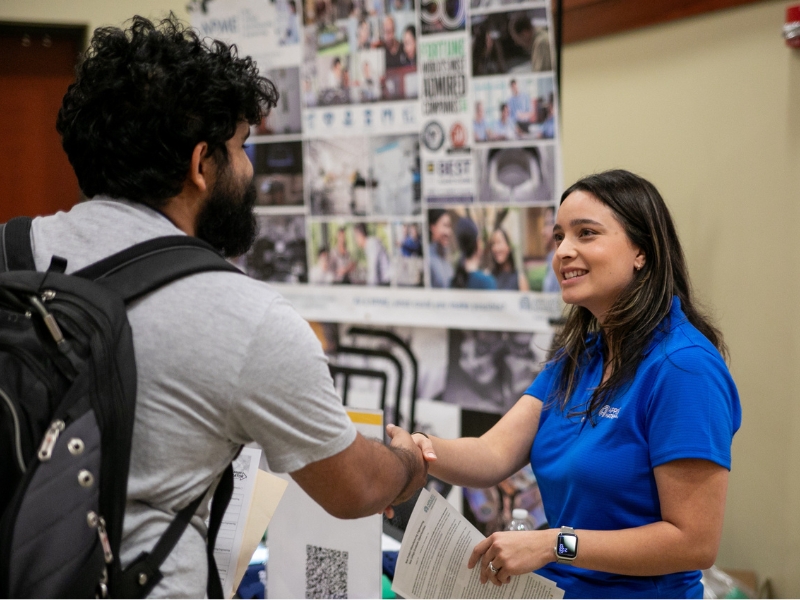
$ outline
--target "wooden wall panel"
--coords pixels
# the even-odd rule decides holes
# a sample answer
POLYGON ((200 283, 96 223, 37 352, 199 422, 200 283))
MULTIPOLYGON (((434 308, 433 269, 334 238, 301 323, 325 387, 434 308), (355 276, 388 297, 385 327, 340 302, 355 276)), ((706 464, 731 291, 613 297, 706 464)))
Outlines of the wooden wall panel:
POLYGON ((568 44, 606 35, 697 15, 713 11, 765 0, 563 0, 564 20, 563 43, 568 44))
POLYGON ((83 31, 53 27, 0 24, 0 98, 0 191, 0 223, 19 215, 36 216, 68 209, 81 199, 78 182, 61 144, 60 137, 55 128, 56 117, 66 90, 74 78, 74 66, 81 48, 83 31))

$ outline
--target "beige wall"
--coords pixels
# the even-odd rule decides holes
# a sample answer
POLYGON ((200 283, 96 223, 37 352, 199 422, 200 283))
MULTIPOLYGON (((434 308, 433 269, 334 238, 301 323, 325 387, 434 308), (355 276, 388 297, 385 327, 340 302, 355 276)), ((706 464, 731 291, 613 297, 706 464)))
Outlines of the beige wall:
POLYGON ((565 47, 563 62, 563 152, 566 185, 593 171, 623 166, 652 180, 661 191, 675 216, 698 297, 711 308, 730 345, 732 370, 743 404, 743 426, 735 438, 724 534, 718 562, 722 566, 756 569, 760 575, 771 577, 779 596, 800 598, 800 321, 796 316, 800 303, 800 237, 794 232, 800 224, 800 51, 786 48, 780 35, 786 2, 767 2, 565 47))
MULTIPOLYGON (((585 173, 620 166, 647 176, 661 189, 677 221, 699 298, 711 308, 726 336, 732 355, 731 367, 742 396, 744 424, 736 437, 724 535, 718 562, 722 566, 754 569, 773 580, 778 596, 800 598, 800 320, 793 317, 800 304, 800 85, 800 52, 787 49, 779 35, 786 3, 771 1, 571 46, 564 53, 563 127, 565 183, 569 184, 585 173)), ((138 0, 5 0, 0 3, 0 20, 83 23, 92 27, 119 23, 136 13, 156 18, 170 9, 186 19, 186 1, 138 0)))
POLYGON ((165 17, 171 9, 179 18, 188 19, 186 7, 190 0, 0 0, 0 21, 17 21, 35 23, 50 23, 86 25, 90 32, 98 27, 112 25, 117 26, 137 14, 153 19, 165 17))

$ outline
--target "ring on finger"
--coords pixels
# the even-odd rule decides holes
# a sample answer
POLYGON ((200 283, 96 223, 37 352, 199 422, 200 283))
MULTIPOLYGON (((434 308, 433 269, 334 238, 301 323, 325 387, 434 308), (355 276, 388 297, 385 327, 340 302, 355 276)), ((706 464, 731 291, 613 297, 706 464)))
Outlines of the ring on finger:
POLYGON ((499 571, 499 569, 494 567, 491 561, 490 561, 488 566, 492 573, 496 575, 499 571))

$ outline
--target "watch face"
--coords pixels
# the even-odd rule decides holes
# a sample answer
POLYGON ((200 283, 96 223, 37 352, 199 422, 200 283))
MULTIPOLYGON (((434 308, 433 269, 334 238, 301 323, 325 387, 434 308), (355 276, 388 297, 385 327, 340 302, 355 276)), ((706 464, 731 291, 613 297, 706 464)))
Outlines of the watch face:
POLYGON ((558 535, 557 546, 557 555, 561 558, 574 559, 577 555, 577 535, 571 534, 565 534, 563 533, 558 535))

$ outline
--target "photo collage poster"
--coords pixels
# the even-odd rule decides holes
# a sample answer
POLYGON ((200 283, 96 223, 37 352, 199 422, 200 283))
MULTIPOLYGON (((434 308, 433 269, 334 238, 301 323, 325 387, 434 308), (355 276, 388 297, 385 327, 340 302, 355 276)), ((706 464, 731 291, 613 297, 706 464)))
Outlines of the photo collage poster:
MULTIPOLYGON (((236 263, 251 276, 272 283, 318 330, 340 334, 354 324, 403 331, 407 339, 428 340, 414 347, 425 379, 405 397, 458 405, 465 415, 479 415, 475 426, 462 432, 474 436, 505 412, 540 370, 553 334, 551 323, 561 315, 560 288, 550 265, 553 250, 552 227, 562 184, 561 158, 552 15, 545 0, 192 0, 189 6, 193 26, 204 36, 237 44, 240 55, 250 55, 279 91, 278 105, 252 129, 246 150, 254 166, 259 234, 251 250, 236 263)), ((464 499, 490 531, 510 509, 503 490, 480 501, 481 493, 464 499)), ((380 359, 338 356, 334 347, 328 349, 332 362, 386 370, 380 359)), ((355 392, 374 393, 377 382, 352 380, 355 392)))
POLYGON ((259 230, 256 244, 238 263, 249 275, 278 285, 306 318, 336 321, 462 328, 471 321, 481 328, 537 330, 560 313, 557 282, 549 264, 553 253, 552 224, 562 183, 551 13, 547 1, 469 0, 194 0, 189 7, 193 25, 202 35, 235 43, 241 55, 250 55, 280 93, 278 104, 253 130, 246 149, 254 166, 259 230), (512 292, 497 294, 488 300, 486 291, 512 292))

